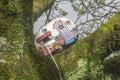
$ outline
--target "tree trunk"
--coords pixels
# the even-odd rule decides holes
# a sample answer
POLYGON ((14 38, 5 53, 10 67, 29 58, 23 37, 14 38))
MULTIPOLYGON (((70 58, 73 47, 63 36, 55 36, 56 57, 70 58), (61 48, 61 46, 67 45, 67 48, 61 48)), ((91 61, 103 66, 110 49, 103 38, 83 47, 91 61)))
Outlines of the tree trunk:
POLYGON ((33 0, 20 0, 22 1, 16 0, 1 0, 0 3, 0 25, 0 80, 13 80, 11 79, 18 80, 54 80, 58 80, 59 78, 58 72, 50 57, 46 57, 40 56, 37 52, 34 45, 34 39, 33 32, 32 27, 33 29, 32 19, 32 15, 33 9, 32 11, 33 5, 33 0))

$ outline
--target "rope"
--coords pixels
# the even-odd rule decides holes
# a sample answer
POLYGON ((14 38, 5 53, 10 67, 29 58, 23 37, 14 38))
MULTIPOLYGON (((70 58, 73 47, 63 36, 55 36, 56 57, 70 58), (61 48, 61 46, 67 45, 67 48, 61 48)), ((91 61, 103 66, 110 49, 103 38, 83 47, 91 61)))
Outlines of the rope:
POLYGON ((47 46, 45 45, 46 48, 52 59, 55 65, 58 70, 60 78, 60 80, 62 80, 62 78, 60 70, 57 63, 54 58, 47 46))

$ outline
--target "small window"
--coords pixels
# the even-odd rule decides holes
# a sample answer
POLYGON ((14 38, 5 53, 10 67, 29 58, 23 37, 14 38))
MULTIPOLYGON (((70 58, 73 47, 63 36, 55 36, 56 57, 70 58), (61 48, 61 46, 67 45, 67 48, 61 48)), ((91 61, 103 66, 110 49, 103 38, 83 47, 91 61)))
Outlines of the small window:
POLYGON ((51 40, 48 36, 44 38, 43 41, 45 43, 51 40))
POLYGON ((61 24, 59 27, 60 29, 64 28, 61 24))
POLYGON ((43 42, 45 43, 53 39, 53 36, 51 34, 42 39, 43 42))
POLYGON ((55 40, 58 40, 60 38, 57 36, 56 35, 55 40))
POLYGON ((47 31, 47 29, 45 28, 41 30, 43 31, 41 32, 46 33, 47 31))

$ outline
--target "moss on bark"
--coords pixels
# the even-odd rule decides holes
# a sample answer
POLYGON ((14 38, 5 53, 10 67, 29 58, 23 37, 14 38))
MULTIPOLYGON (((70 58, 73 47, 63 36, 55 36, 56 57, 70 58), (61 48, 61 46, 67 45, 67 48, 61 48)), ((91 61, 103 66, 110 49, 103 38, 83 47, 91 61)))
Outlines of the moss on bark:
MULTIPOLYGON (((34 46, 34 39, 32 27, 33 27, 32 21, 33 9, 33 0, 1 0, 0 3, 0 80, 44 80, 46 79, 49 80, 48 77, 47 77, 44 79, 42 75, 40 75, 44 73, 40 72, 42 73, 38 73, 41 71, 37 71, 40 66, 38 66, 40 61, 37 62, 36 60, 39 60, 40 57, 39 56, 36 52, 36 50, 34 46)), ((46 8, 45 5, 44 8, 46 8)), ((42 69, 41 67, 40 69, 42 69)))

